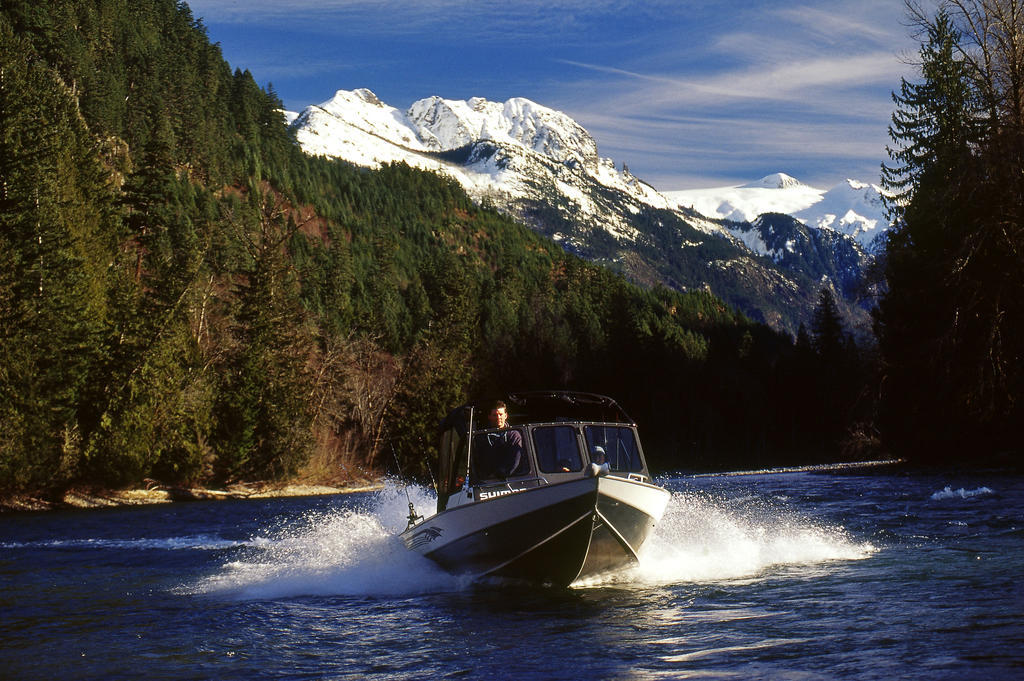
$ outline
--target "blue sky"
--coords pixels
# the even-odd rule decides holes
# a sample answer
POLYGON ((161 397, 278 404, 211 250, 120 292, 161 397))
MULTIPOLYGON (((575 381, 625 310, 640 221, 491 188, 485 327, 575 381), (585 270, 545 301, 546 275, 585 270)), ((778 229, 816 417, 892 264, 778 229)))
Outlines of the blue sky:
POLYGON ((477 95, 497 102, 520 96, 571 115, 595 137, 601 155, 627 164, 632 172, 662 190, 741 184, 780 171, 825 189, 848 177, 877 183, 879 165, 886 160, 887 128, 893 108, 889 93, 898 88, 901 76, 916 78, 909 60, 917 51, 898 0, 725 2, 697 0, 296 0, 192 0, 189 4, 233 68, 249 69, 262 86, 271 82, 288 109, 296 110, 328 100, 337 89, 369 88, 387 103, 401 109, 428 95, 463 100, 477 95))

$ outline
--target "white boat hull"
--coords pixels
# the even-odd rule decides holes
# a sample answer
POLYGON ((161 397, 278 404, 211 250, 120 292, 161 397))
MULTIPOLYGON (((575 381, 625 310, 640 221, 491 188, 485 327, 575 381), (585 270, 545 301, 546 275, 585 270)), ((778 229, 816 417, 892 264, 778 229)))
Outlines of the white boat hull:
POLYGON ((402 535, 407 547, 433 560, 452 572, 480 577, 493 575, 561 585, 567 585, 579 579, 620 569, 637 563, 639 550, 664 512, 670 495, 662 488, 640 481, 612 476, 581 478, 527 489, 449 508, 405 531, 402 535))

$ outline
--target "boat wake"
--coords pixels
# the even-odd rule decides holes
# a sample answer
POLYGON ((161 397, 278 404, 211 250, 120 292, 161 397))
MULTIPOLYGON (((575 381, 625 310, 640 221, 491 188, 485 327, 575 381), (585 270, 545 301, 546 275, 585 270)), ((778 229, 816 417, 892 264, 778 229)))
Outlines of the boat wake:
MULTIPOLYGON (((232 559, 206 578, 182 589, 190 594, 204 593, 245 600, 272 599, 308 596, 401 596, 459 591, 469 588, 472 581, 448 574, 431 561, 405 548, 397 533, 405 528, 408 505, 405 487, 392 482, 360 508, 306 514, 288 526, 241 544, 232 559)), ((772 568, 864 559, 876 552, 874 545, 854 541, 843 528, 823 526, 755 496, 743 503, 700 492, 675 492, 654 534, 640 552, 641 565, 616 574, 576 583, 576 587, 676 584, 684 582, 715 582, 759 578, 772 568)), ((433 491, 411 486, 408 491, 418 512, 434 508, 433 491)))
MULTIPOLYGON (((406 549, 397 534, 405 527, 408 505, 405 488, 389 483, 365 507, 304 514, 300 520, 255 541, 247 542, 234 557, 215 573, 183 589, 188 592, 212 594, 247 600, 329 595, 396 596, 449 591, 461 588, 464 581, 443 571, 430 561, 406 549)), ((433 508, 435 503, 431 492, 413 487, 408 490, 417 509, 433 508)))
POLYGON ((878 550, 872 544, 854 541, 843 528, 820 524, 760 497, 726 499, 702 492, 675 492, 665 514, 651 538, 640 552, 640 565, 627 572, 612 576, 598 583, 627 581, 639 584, 654 585, 687 582, 716 582, 760 578, 774 568, 796 566, 813 566, 834 561, 860 560, 872 556, 878 550))

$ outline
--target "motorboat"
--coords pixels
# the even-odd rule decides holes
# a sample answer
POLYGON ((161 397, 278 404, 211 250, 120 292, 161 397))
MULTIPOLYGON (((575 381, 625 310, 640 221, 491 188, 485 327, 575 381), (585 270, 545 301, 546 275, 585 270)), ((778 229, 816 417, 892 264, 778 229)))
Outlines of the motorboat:
POLYGON ((496 402, 469 403, 452 411, 442 423, 437 472, 437 506, 435 514, 422 519, 410 506, 409 526, 401 535, 406 546, 454 573, 480 577, 503 577, 562 586, 636 565, 640 549, 664 513, 671 493, 652 483, 634 420, 610 397, 589 393, 562 391, 530 392, 509 394, 504 400, 509 423, 497 428, 485 416, 496 402))

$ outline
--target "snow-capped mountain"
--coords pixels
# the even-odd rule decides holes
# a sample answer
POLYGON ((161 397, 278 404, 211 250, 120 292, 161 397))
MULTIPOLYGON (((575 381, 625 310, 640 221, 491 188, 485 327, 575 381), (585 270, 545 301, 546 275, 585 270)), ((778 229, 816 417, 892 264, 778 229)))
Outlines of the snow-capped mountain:
POLYGON ((820 200, 823 192, 782 173, 762 177, 760 181, 740 186, 734 186, 664 192, 667 197, 681 207, 690 207, 700 213, 709 217, 739 222, 750 221, 762 214, 770 212, 788 214, 804 209, 820 200))
POLYGON ((671 203, 651 186, 636 179, 624 168, 619 172, 611 160, 598 157, 596 140, 569 116, 520 97, 500 104, 476 97, 466 101, 430 97, 416 102, 403 112, 380 101, 370 90, 361 89, 353 91, 338 91, 331 100, 305 109, 293 122, 300 145, 307 153, 341 158, 360 165, 376 167, 383 163, 402 161, 415 167, 447 174, 460 182, 473 199, 498 199, 500 206, 522 200, 532 201, 539 192, 558 194, 567 207, 578 215, 605 220, 607 228, 621 238, 633 236, 628 224, 608 212, 600 195, 602 188, 628 196, 635 202, 667 209, 671 203))
POLYGON ((379 100, 371 90, 338 91, 332 99, 288 117, 305 152, 333 157, 371 168, 394 161, 450 176, 460 183, 472 198, 502 210, 585 258, 613 267, 638 283, 659 283, 681 290, 707 287, 753 318, 792 332, 808 318, 822 282, 829 282, 842 296, 849 297, 867 256, 856 240, 827 228, 835 224, 854 225, 846 210, 830 223, 822 216, 786 217, 816 205, 838 207, 843 197, 808 187, 779 174, 727 195, 663 194, 606 158, 599 157, 597 142, 581 125, 565 114, 518 97, 499 104, 478 97, 463 101, 431 97, 416 101, 404 112, 379 100), (763 212, 784 213, 770 220, 754 219, 763 212), (761 210, 747 214, 756 192, 761 210))
POLYGON ((689 207, 709 217, 738 222, 753 222, 758 216, 768 213, 779 213, 791 215, 805 224, 822 229, 830 229, 854 238, 866 251, 874 253, 882 246, 882 238, 889 225, 881 189, 877 186, 849 179, 827 190, 811 187, 784 173, 776 173, 746 185, 664 192, 665 196, 681 207, 689 207))

